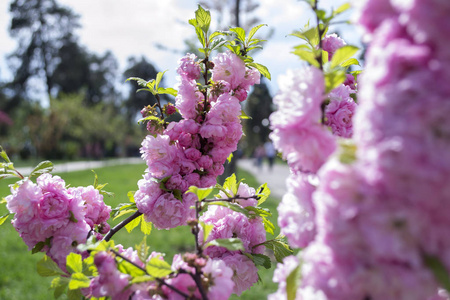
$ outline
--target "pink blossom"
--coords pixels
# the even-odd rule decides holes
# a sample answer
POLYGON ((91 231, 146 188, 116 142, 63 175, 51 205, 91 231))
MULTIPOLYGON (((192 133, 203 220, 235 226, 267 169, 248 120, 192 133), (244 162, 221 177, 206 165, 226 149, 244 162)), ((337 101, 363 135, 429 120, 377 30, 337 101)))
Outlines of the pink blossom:
POLYGON ((232 269, 234 273, 232 278, 235 284, 233 292, 239 296, 244 291, 248 289, 255 284, 258 280, 257 269, 252 260, 244 255, 240 254, 233 254, 231 255, 227 255, 221 258, 225 263, 228 267, 232 269))
POLYGON ((188 119, 194 119, 197 115, 198 110, 199 106, 204 99, 204 95, 199 91, 195 80, 187 80, 182 79, 180 84, 178 88, 179 90, 176 100, 175 106, 176 106, 183 118, 188 119))
POLYGON ((86 222, 93 228, 95 224, 101 224, 106 222, 110 218, 111 207, 106 205, 103 201, 103 195, 100 194, 99 191, 92 186, 86 187, 69 188, 69 193, 75 197, 79 197, 82 201, 84 205, 83 210, 84 210, 85 218, 86 222))
POLYGON ((193 199, 187 196, 187 195, 183 197, 183 202, 177 199, 170 193, 164 193, 155 200, 154 201, 149 211, 145 215, 146 219, 154 224, 157 228, 162 229, 166 229, 173 228, 178 226, 185 225, 186 220, 191 214, 190 206, 193 205, 193 199))
POLYGON ((229 51, 225 53, 220 53, 213 59, 214 67, 212 70, 212 80, 215 81, 223 80, 231 84, 231 89, 236 89, 241 83, 244 79, 246 74, 246 68, 244 62, 236 55, 229 51))
POLYGON ((322 41, 322 46, 323 50, 328 52, 328 55, 330 62, 335 52, 340 48, 346 45, 345 41, 343 40, 334 33, 333 34, 329 34, 325 36, 325 37, 322 41))
POLYGON ((197 58, 195 54, 190 54, 188 53, 182 58, 178 61, 179 66, 177 70, 177 73, 184 78, 188 80, 195 80, 199 78, 201 73, 201 70, 199 65, 196 61, 197 58))
POLYGON ((230 297, 233 290, 235 284, 232 278, 234 274, 232 269, 228 267, 224 261, 219 259, 210 259, 202 270, 205 277, 211 278, 211 284, 208 289, 207 294, 208 298, 213 299, 221 300, 225 300, 230 297))
MULTIPOLYGON (((288 277, 299 265, 299 259, 295 256, 288 256, 283 259, 283 263, 278 264, 274 272, 273 278, 273 282, 278 283, 278 289, 276 293, 269 295, 268 300, 272 300, 283 299, 287 298, 287 294, 286 289, 287 284, 286 281, 288 277)), ((301 300, 300 295, 295 298, 301 300)))
POLYGON ((334 135, 346 138, 350 138, 353 133, 353 125, 352 118, 355 112, 357 104, 351 99, 342 101, 332 100, 327 106, 325 110, 325 114, 326 118, 325 125, 330 126, 334 135))
POLYGON ((186 156, 186 158, 192 161, 197 161, 202 155, 202 153, 198 150, 194 148, 188 148, 190 149, 185 149, 184 152, 186 156))
POLYGON ((124 274, 117 270, 117 268, 114 257, 103 251, 97 253, 94 258, 94 263, 98 270, 99 275, 92 280, 90 286, 92 296, 97 297, 104 297, 108 296, 118 300, 121 299, 126 299, 130 296, 131 292, 130 290, 126 290, 127 284, 128 286, 130 275, 124 274))
POLYGON ((84 220, 80 220, 76 223, 70 222, 64 227, 60 229, 53 233, 53 237, 51 240, 51 244, 49 249, 46 254, 53 259, 59 266, 62 270, 66 270, 66 257, 72 252, 78 252, 75 247, 78 245, 86 242, 89 232, 91 228, 84 220))
POLYGON ((316 233, 315 218, 315 210, 312 201, 312 195, 316 188, 310 183, 312 175, 298 174, 291 174, 286 183, 288 190, 286 194, 283 197, 282 201, 278 207, 278 224, 280 227, 281 231, 287 238, 291 246, 301 248, 306 247, 314 238, 316 233))

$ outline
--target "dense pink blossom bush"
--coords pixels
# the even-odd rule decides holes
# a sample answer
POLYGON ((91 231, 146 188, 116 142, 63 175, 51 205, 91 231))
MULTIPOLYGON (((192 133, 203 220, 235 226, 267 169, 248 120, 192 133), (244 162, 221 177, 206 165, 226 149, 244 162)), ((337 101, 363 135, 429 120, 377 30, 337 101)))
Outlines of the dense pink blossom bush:
MULTIPOLYGON (((304 186, 304 177, 291 177, 288 183, 288 192, 279 208, 280 213, 279 224, 293 246, 305 248, 298 257, 285 258, 285 263, 277 268, 273 279, 280 284, 278 290, 270 299, 284 298, 288 290, 296 292, 296 299, 449 299, 448 294, 440 289, 442 283, 436 276, 436 268, 450 271, 448 237, 450 168, 448 122, 444 116, 449 113, 448 99, 450 90, 445 82, 449 79, 447 40, 442 38, 450 30, 448 19, 443 16, 450 14, 450 5, 445 1, 367 1, 358 2, 357 19, 365 33, 365 41, 371 41, 367 54, 365 71, 359 79, 357 92, 360 105, 356 108, 349 99, 353 89, 351 78, 328 95, 330 102, 324 111, 327 117, 325 124, 331 127, 334 134, 345 137, 353 136, 357 151, 342 147, 317 168, 315 185, 312 192, 298 189, 304 186), (287 285, 287 277, 294 272, 299 272, 298 288, 287 285), (353 126, 348 130, 342 125, 338 131, 332 124, 344 123, 354 113, 353 126), (306 212, 315 214, 309 219, 305 218, 306 212), (305 226, 314 229, 305 235, 305 226), (287 209, 290 202, 295 209, 287 209), (338 114, 336 108, 343 109, 338 114)), ((306 81, 305 90, 309 88, 306 81)))

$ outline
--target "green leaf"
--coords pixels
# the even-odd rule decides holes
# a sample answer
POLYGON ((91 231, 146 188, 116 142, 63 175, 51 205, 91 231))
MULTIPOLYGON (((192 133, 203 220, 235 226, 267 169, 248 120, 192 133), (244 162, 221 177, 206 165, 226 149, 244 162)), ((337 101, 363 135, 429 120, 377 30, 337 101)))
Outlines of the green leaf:
POLYGON ((141 226, 140 228, 142 233, 144 233, 146 235, 150 235, 150 234, 152 230, 152 224, 151 222, 147 222, 143 216, 141 216, 142 220, 141 221, 141 226))
POLYGON ((270 234, 274 235, 275 226, 274 225, 271 221, 266 218, 262 218, 263 224, 266 232, 268 232, 270 234))
POLYGON ((253 259, 252 260, 256 266, 262 266, 267 269, 270 269, 272 264, 271 263, 270 257, 267 256, 262 254, 254 254, 244 253, 244 255, 245 255, 251 259, 253 259))
POLYGON ((0 225, 2 225, 8 218, 11 214, 12 213, 8 213, 0 217, 0 225))
POLYGON ((131 275, 132 277, 141 276, 145 275, 145 271, 140 268, 126 261, 121 258, 116 256, 116 258, 118 269, 122 273, 131 275))
POLYGON ((47 242, 40 241, 42 242, 39 242, 34 246, 32 250, 32 254, 38 253, 39 252, 45 247, 46 243, 47 242))
POLYGON ((244 110, 241 110, 241 115, 238 117, 241 119, 252 119, 251 117, 246 114, 244 110))
POLYGON ((236 195, 236 194, 238 190, 239 184, 237 181, 236 176, 233 172, 233 174, 227 178, 226 179, 223 185, 223 188, 228 190, 231 191, 232 195, 236 195))
POLYGON ((198 25, 205 33, 208 32, 211 20, 211 16, 209 11, 204 10, 200 5, 198 5, 198 9, 195 12, 196 22, 197 20, 198 25))
POLYGON ((136 212, 138 210, 136 209, 126 209, 128 210, 123 210, 119 212, 116 216, 114 216, 113 220, 114 220, 124 215, 136 212))
POLYGON ((153 257, 146 265, 146 270, 149 275, 156 278, 161 278, 167 276, 173 272, 171 268, 171 265, 164 261, 156 257, 153 257))
POLYGON ((200 224, 202 226, 203 230, 203 242, 204 242, 208 239, 209 235, 214 227, 214 224, 207 224, 201 221, 200 224))
POLYGON ((4 161, 8 162, 6 163, 11 163, 11 162, 7 154, 2 147, 1 145, 0 148, 0 157, 2 157, 4 161))
POLYGON ((134 219, 126 225, 125 226, 125 227, 129 234, 134 228, 136 228, 138 226, 143 216, 141 214, 140 216, 134 219))
POLYGON ((144 236, 144 237, 140 244, 136 245, 135 248, 137 252, 139 259, 143 262, 145 262, 146 261, 148 257, 148 253, 150 248, 147 244, 146 240, 148 236, 144 236))
POLYGON ((44 256, 37 264, 37 271, 39 275, 43 277, 47 277, 61 275, 65 275, 65 274, 52 259, 47 256, 44 256))
POLYGON ((234 33, 236 37, 240 42, 244 44, 245 42, 245 30, 243 28, 239 27, 233 27, 235 28, 230 28, 229 30, 234 33))
POLYGON ((81 273, 83 269, 82 262, 82 258, 80 254, 77 254, 73 252, 71 252, 66 258, 66 266, 69 273, 81 273))
POLYGON ((301 271, 300 266, 298 266, 287 276, 286 281, 286 288, 287 300, 295 300, 299 282, 300 281, 301 271))
POLYGON ((166 70, 162 72, 158 72, 156 78, 155 82, 154 89, 157 90, 159 89, 159 85, 161 81, 163 76, 168 70, 166 70))
POLYGON ((318 9, 315 11, 316 15, 319 19, 320 20, 324 21, 326 18, 326 11, 321 9, 318 9))
POLYGON ((36 166, 32 172, 31 171, 30 177, 36 177, 42 174, 51 172, 52 171, 54 167, 52 162, 48 161, 43 161, 36 166))
POLYGON ((450 279, 449 272, 445 267, 441 260, 436 256, 425 254, 423 254, 423 259, 424 263, 428 269, 432 272, 434 276, 441 285, 447 292, 450 291, 450 279))
POLYGON ((133 278, 131 281, 132 284, 145 283, 143 282, 153 281, 154 279, 154 277, 148 275, 144 275, 142 276, 138 276, 133 278))
POLYGON ((352 57, 359 49, 359 48, 354 46, 348 45, 346 45, 336 50, 331 60, 331 67, 332 69, 338 66, 352 57))
POLYGON ((251 40, 256 32, 263 26, 269 26, 266 24, 262 24, 258 25, 252 28, 249 33, 247 39, 247 41, 251 41, 251 40))
POLYGON ((128 81, 136 81, 138 85, 142 87, 146 87, 147 85, 147 81, 141 78, 137 77, 130 77, 126 79, 126 83, 128 81))
POLYGON ((335 16, 344 12, 351 8, 351 7, 350 3, 344 3, 335 10, 333 12, 333 16, 335 16))
POLYGON ((231 251, 236 251, 238 250, 245 251, 242 241, 238 238, 229 238, 227 239, 217 239, 213 240, 206 244, 206 247, 213 246, 223 247, 231 251))
POLYGON ((233 157, 233 153, 230 153, 230 154, 227 159, 227 162, 230 163, 232 161, 233 157))
POLYGON ((83 296, 80 289, 75 289, 73 290, 69 289, 67 294, 68 298, 68 300, 78 300, 83 299, 83 296))
POLYGON ((319 62, 316 59, 316 57, 312 51, 303 49, 304 48, 297 48, 299 49, 295 49, 292 53, 300 57, 300 59, 304 60, 305 61, 311 65, 316 67, 319 68, 320 66, 319 62))
POLYGON ((69 284, 69 289, 72 290, 89 287, 90 283, 90 279, 87 276, 80 272, 79 272, 71 274, 71 278, 69 284))
POLYGON ((268 240, 261 244, 272 250, 277 261, 281 263, 285 257, 286 257, 293 254, 292 250, 289 246, 284 239, 286 238, 282 235, 279 235, 276 239, 268 240))
POLYGON ((135 191, 130 191, 127 193, 127 197, 128 197, 130 202, 135 203, 134 197, 135 193, 135 191))
POLYGON ((352 65, 357 65, 359 66, 360 64, 358 60, 354 58, 351 58, 347 60, 340 65, 343 67, 348 67, 352 65))
POLYGON ((158 88, 158 94, 167 94, 171 95, 175 97, 178 95, 178 91, 176 89, 170 88, 158 88))
POLYGON ((249 215, 251 216, 268 217, 272 216, 272 214, 269 209, 260 207, 247 206, 244 208, 253 213, 251 214, 249 215))
MULTIPOLYGON (((325 77, 325 84, 326 90, 325 88, 326 93, 328 93, 332 90, 337 87, 341 84, 346 80, 346 73, 342 70, 335 70, 333 71, 325 74, 324 79, 325 77)), ((334 55, 333 58, 334 60, 334 55)))
POLYGON ((216 37, 222 35, 228 35, 231 33, 224 31, 217 31, 213 32, 209 37, 210 42, 211 41, 216 37))
POLYGON ((69 278, 61 277, 57 277, 53 279, 51 283, 51 289, 54 289, 54 298, 56 299, 60 297, 65 291, 68 286, 70 280, 69 278))
POLYGON ((211 194, 214 189, 213 187, 209 188, 199 188, 195 186, 190 186, 186 193, 192 193, 196 195, 200 201, 204 200, 205 199, 211 194))
POLYGON ((258 187, 256 195, 258 196, 258 203, 257 205, 259 206, 267 200, 271 193, 271 190, 268 188, 267 183, 265 183, 258 187))
POLYGON ((219 201, 214 202, 210 202, 206 205, 204 206, 216 205, 223 206, 229 208, 234 211, 244 214, 247 217, 249 217, 249 213, 246 209, 239 205, 238 204, 225 201, 220 201, 220 199, 217 200, 219 201))
POLYGON ((251 67, 255 68, 265 77, 270 80, 271 80, 271 75, 268 69, 263 65, 256 63, 248 63, 247 65, 251 67))

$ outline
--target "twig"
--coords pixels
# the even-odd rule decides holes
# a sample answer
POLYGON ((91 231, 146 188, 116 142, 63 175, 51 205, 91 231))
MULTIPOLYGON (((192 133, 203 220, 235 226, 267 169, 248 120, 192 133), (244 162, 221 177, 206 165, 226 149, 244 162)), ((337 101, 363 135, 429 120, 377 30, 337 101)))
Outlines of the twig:
MULTIPOLYGON (((186 299, 189 298, 189 295, 181 291, 175 287, 171 285, 166 283, 163 279, 155 277, 154 277, 157 282, 161 284, 166 286, 179 294, 186 298, 186 299)), ((144 272, 145 274, 150 275, 145 269, 133 262, 126 257, 122 255, 113 249, 109 250, 115 254, 115 255, 119 257, 136 267, 144 272)))
POLYGON ((200 202, 215 202, 222 201, 231 202, 234 200, 245 200, 254 199, 258 199, 259 196, 253 195, 255 196, 242 197, 238 195, 234 195, 236 196, 228 198, 222 199, 224 198, 210 199, 204 199, 200 202))
POLYGON ((112 236, 133 220, 143 214, 137 210, 136 212, 121 222, 111 229, 110 230, 105 236, 103 240, 108 241, 110 240, 112 236))

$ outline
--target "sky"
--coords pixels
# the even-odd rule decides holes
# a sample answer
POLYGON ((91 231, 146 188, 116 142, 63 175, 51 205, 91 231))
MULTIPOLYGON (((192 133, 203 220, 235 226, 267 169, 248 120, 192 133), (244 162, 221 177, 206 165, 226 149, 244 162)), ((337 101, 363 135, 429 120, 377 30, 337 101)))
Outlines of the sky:
MULTIPOLYGON (((177 61, 183 54, 160 49, 154 45, 160 44, 168 48, 180 51, 184 49, 184 40, 195 35, 193 27, 187 24, 189 19, 194 17, 194 12, 197 7, 197 1, 182 0, 58 0, 59 3, 69 7, 81 16, 80 21, 82 27, 78 31, 81 43, 91 52, 102 54, 110 49, 118 60, 120 72, 126 69, 128 57, 133 56, 138 57, 143 56, 160 71, 168 70, 164 77, 167 86, 172 86, 176 84, 176 73, 177 61)), ((261 34, 267 34, 270 29, 274 31, 272 36, 265 45, 263 50, 254 56, 256 62, 266 65, 272 74, 272 81, 268 84, 273 95, 277 90, 277 79, 279 75, 285 73, 287 69, 300 67, 302 64, 296 56, 290 53, 293 46, 300 44, 300 39, 286 35, 300 28, 313 16, 306 3, 298 0, 259 0, 260 5, 254 13, 267 27, 260 28, 261 34)), ((8 12, 10 1, 2 0, 0 4, 0 80, 10 80, 12 76, 6 64, 6 55, 14 51, 17 43, 9 37, 7 29, 9 25, 10 19, 8 12)), ((343 38, 354 44, 358 39, 351 25, 340 25, 333 29, 343 33, 343 38)), ((336 8, 347 0, 320 0, 320 6, 324 8, 336 8)), ((212 20, 216 16, 212 11, 212 20)))

